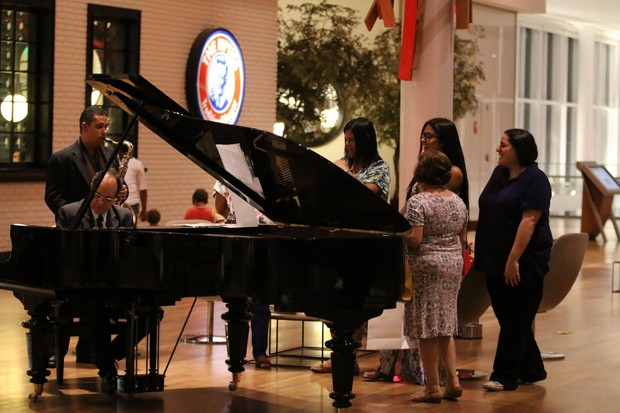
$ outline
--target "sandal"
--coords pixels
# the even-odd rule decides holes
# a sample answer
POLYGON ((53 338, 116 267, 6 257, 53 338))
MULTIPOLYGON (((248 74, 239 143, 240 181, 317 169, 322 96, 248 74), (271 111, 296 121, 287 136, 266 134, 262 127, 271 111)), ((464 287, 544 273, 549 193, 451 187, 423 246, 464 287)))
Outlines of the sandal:
POLYGON ((266 356, 260 356, 255 359, 255 367, 258 369, 271 369, 271 364, 269 358, 266 356))
POLYGON ((380 370, 377 369, 364 372, 362 378, 365 381, 378 381, 393 382, 395 377, 382 373, 380 370))
POLYGON ((320 373, 318 374, 327 373, 331 373, 332 371, 331 363, 327 362, 325 362, 315 366, 310 367, 310 370, 314 373, 320 373))
MULTIPOLYGON (((310 367, 310 370, 314 373, 320 373, 318 374, 327 373, 332 373, 332 369, 331 362, 324 362, 322 364, 310 367)), ((354 375, 359 375, 360 373, 360 368, 357 362, 355 364, 354 371, 354 375)))
POLYGON ((447 386, 444 392, 443 397, 444 399, 455 400, 461 397, 463 392, 461 387, 460 386, 449 389, 447 386))
POLYGON ((439 403, 443 400, 443 395, 440 390, 425 390, 415 395, 411 399, 412 402, 417 403, 439 403))

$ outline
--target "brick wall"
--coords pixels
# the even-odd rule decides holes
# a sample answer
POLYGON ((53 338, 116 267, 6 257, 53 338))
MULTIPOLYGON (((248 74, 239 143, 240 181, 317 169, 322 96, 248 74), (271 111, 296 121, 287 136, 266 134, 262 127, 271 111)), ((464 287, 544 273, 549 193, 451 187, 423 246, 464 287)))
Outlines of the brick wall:
MULTIPOLYGON (((185 0, 178 2, 163 0, 56 0, 55 54, 53 151, 57 151, 74 141, 78 135, 78 118, 83 108, 84 92, 87 3, 142 10, 140 74, 183 106, 187 107, 185 96, 185 75, 187 56, 195 37, 203 30, 209 28, 226 28, 235 36, 242 50, 246 68, 245 99, 238 124, 271 131, 275 118, 275 102, 277 78, 277 0, 185 0)), ((159 209, 163 222, 181 218, 191 203, 191 195, 196 188, 204 187, 210 194, 214 179, 143 126, 139 126, 140 152, 139 157, 148 170, 148 207, 159 209)), ((30 183, 0 183, 0 251, 10 250, 9 226, 13 223, 22 223, 34 225, 53 225, 53 216, 44 203, 44 182, 30 183)))

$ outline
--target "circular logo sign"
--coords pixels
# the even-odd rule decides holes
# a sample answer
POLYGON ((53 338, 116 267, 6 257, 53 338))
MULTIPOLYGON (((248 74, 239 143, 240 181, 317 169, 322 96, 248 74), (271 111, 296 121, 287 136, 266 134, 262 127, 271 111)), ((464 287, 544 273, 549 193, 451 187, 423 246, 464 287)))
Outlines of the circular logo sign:
POLYGON ((190 112, 207 120, 230 124, 235 124, 240 114, 244 95, 245 70, 244 63, 240 48, 236 40, 230 32, 222 29, 216 30, 205 30, 196 38, 188 60, 186 78, 186 94, 190 112))

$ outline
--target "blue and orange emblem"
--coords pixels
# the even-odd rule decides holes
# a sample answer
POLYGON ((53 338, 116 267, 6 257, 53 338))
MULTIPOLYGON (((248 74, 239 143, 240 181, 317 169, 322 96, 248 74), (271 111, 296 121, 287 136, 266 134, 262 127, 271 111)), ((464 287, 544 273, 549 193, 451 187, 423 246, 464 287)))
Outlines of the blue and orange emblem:
POLYGON ((203 31, 194 42, 188 61, 186 79, 186 91, 189 108, 193 114, 198 115, 207 120, 230 124, 236 124, 241 111, 244 95, 245 72, 243 57, 239 45, 231 33, 222 29, 212 31, 210 30, 203 31))

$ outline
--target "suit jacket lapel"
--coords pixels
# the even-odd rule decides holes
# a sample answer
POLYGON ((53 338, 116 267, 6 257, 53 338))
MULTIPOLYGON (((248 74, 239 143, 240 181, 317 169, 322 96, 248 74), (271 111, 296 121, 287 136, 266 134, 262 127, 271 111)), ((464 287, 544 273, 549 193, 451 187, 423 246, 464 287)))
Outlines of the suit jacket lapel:
POLYGON ((81 151, 81 147, 78 139, 74 146, 72 155, 72 159, 87 184, 90 185, 90 180, 91 182, 90 176, 88 171, 87 162, 81 151))
POLYGON ((118 213, 116 210, 117 206, 113 205, 111 209, 108 212, 106 222, 106 228, 117 228, 121 225, 120 224, 118 213))
POLYGON ((80 227, 85 228, 95 228, 96 226, 94 216, 92 211, 91 208, 87 208, 87 209, 82 218, 80 222, 80 227))

